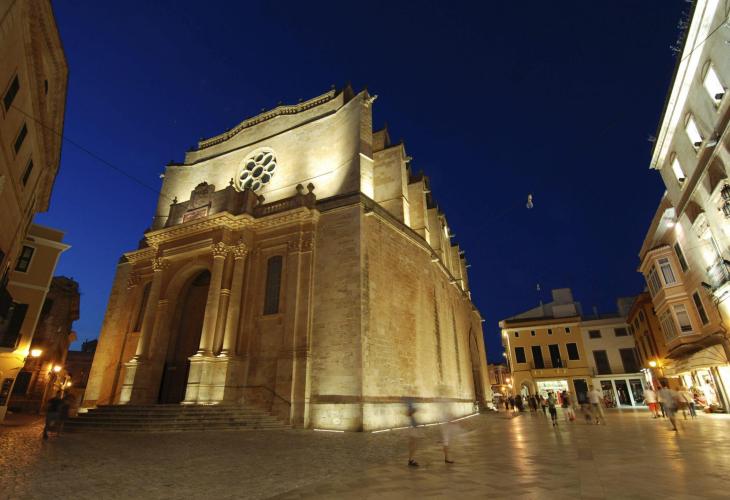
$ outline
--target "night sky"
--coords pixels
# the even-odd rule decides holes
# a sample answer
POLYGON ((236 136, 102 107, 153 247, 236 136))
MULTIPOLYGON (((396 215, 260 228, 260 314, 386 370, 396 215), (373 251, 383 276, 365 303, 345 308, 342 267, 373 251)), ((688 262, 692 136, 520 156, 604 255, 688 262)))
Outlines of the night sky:
POLYGON ((136 246, 153 215, 162 171, 169 160, 181 161, 185 152, 197 139, 218 134, 265 108, 309 98, 349 82, 379 96, 373 111, 376 129, 387 122, 393 141, 404 139, 415 170, 424 170, 431 179, 433 192, 468 260, 473 298, 483 317, 489 359, 502 360, 497 321, 549 300, 549 289, 569 286, 588 312, 595 304, 602 313, 615 310, 615 297, 633 295, 643 288, 636 255, 663 190, 659 174, 648 169, 651 147, 648 137, 656 131, 674 65, 678 20, 690 5, 683 0, 629 0, 605 2, 488 1, 470 5, 460 2, 105 2, 68 0, 53 3, 69 66, 69 87, 64 135, 98 157, 94 158, 66 141, 49 213, 38 216, 37 222, 64 230, 72 248, 63 255, 56 273, 76 278, 82 289, 81 319, 74 324, 80 341, 98 336, 118 258, 136 246), (524 208, 528 192, 534 194, 534 209, 524 208), (109 164, 142 182, 131 180, 109 164))

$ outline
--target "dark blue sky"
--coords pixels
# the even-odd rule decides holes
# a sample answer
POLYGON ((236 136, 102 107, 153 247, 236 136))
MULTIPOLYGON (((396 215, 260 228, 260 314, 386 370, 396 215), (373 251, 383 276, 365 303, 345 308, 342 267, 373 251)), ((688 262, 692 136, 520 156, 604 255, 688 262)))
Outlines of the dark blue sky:
MULTIPOLYGON (((350 81, 357 90, 365 86, 378 97, 374 122, 379 127, 387 121, 393 140, 403 138, 416 170, 422 169, 431 177, 433 191, 470 263, 472 295, 483 316, 489 359, 502 359, 497 321, 538 304, 537 282, 546 301, 551 287, 571 287, 587 309, 596 304, 603 313, 614 309, 615 297, 636 294, 642 289, 637 253, 663 188, 659 176, 648 169, 651 144, 646 139, 656 130, 675 60, 669 46, 677 40, 679 15, 690 6, 683 0, 628 0, 605 2, 367 2, 104 2, 71 0, 53 3, 70 70, 65 135, 155 189, 160 187, 159 175, 169 160, 181 160, 185 150, 199 138, 217 134, 265 108, 308 98, 350 81), (525 209, 526 193, 534 193, 534 210, 525 209)), ((98 335, 119 254, 135 248, 154 212, 157 195, 66 142, 49 212, 36 221, 63 229, 72 248, 62 258, 56 273, 77 278, 82 288, 81 319, 74 324, 81 341, 98 335)))

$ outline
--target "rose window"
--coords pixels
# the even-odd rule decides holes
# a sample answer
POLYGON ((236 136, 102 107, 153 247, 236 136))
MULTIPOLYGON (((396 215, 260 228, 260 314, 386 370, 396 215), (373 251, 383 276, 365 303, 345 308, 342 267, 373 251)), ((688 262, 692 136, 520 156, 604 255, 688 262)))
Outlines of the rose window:
POLYGON ((238 174, 236 178, 236 187, 240 190, 250 189, 256 191, 269 182, 273 176, 277 167, 277 161, 274 152, 269 149, 262 149, 256 151, 244 160, 239 168, 238 174))

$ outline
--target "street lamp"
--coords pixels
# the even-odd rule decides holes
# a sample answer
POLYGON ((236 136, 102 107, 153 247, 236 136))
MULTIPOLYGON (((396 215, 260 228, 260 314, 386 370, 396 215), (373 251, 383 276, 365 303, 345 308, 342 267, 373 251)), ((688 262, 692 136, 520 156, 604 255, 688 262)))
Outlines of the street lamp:
POLYGON ((657 362, 655 360, 651 360, 649 361, 649 365, 651 368, 655 368, 657 366, 657 362))
POLYGON ((54 371, 52 372, 59 373, 61 371, 62 367, 59 365, 55 365, 52 370, 54 371))
POLYGON ((30 357, 35 358, 36 358, 40 357, 43 351, 41 350, 43 349, 35 348, 30 350, 30 357))

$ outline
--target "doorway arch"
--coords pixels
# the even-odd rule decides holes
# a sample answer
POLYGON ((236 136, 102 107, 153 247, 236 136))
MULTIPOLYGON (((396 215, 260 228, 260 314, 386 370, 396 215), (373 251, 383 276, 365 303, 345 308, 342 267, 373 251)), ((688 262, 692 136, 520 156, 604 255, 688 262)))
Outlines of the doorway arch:
POLYGON ((173 318, 165 357, 162 376, 158 398, 158 402, 164 404, 172 404, 179 403, 184 400, 190 362, 189 358, 197 352, 200 342, 210 280, 210 273, 207 269, 199 272, 190 277, 179 293, 173 318))

